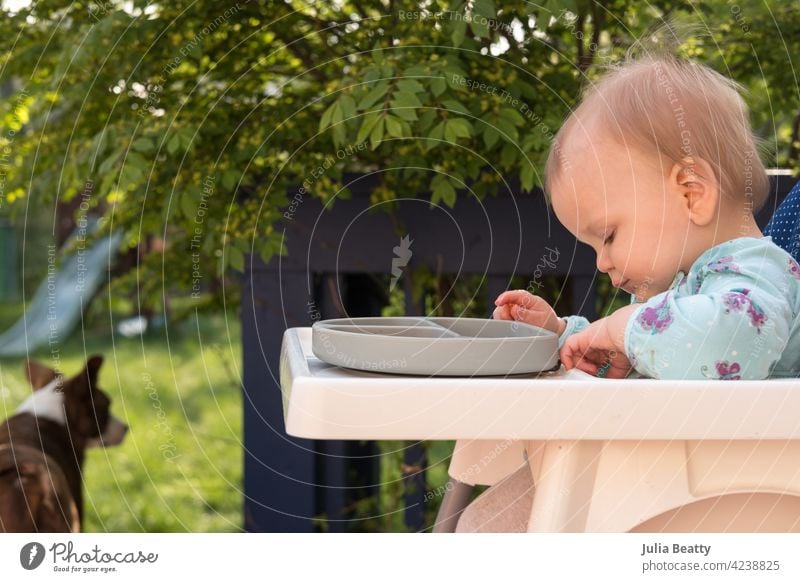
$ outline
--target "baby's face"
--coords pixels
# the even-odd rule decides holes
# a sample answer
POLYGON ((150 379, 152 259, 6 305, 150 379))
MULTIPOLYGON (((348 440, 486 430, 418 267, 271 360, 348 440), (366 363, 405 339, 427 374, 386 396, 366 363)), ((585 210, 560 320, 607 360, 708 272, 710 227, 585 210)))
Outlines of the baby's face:
POLYGON ((689 237, 693 236, 686 210, 679 192, 668 181, 668 168, 660 168, 657 160, 607 140, 598 140, 579 142, 580 138, 571 138, 564 148, 564 158, 567 162, 551 185, 552 206, 557 218, 577 239, 593 247, 597 255, 597 269, 609 274, 613 284, 636 296, 641 302, 667 289, 679 270, 689 270, 686 259, 689 237))

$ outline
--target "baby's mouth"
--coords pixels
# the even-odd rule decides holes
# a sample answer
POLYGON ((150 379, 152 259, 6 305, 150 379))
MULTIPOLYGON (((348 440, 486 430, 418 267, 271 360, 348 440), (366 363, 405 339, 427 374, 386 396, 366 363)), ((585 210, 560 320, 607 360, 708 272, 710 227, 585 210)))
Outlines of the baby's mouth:
POLYGON ((632 294, 632 288, 633 288, 630 284, 630 280, 628 279, 623 279, 619 285, 615 284, 614 286, 630 294, 632 294))

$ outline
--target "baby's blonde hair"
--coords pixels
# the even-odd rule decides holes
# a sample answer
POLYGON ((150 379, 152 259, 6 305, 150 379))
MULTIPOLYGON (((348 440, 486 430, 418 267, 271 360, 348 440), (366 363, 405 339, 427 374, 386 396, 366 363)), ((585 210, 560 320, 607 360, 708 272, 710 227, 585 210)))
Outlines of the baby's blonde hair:
POLYGON ((578 118, 598 120, 602 134, 615 140, 625 147, 632 147, 646 153, 661 154, 676 163, 694 156, 704 159, 711 165, 719 180, 722 202, 745 202, 754 213, 765 203, 769 192, 769 183, 748 118, 748 110, 740 94, 741 86, 702 64, 668 55, 649 55, 626 60, 587 88, 580 104, 556 134, 550 149, 545 168, 545 191, 549 199, 550 186, 561 173, 569 170, 569 162, 563 154, 563 145, 578 118))

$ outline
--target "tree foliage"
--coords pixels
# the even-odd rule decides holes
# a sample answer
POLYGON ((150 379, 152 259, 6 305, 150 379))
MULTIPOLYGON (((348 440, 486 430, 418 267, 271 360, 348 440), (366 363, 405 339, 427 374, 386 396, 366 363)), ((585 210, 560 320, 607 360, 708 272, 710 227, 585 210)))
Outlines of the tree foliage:
POLYGON ((800 52, 800 15, 792 2, 660 0, 646 3, 624 0, 507 1, 475 0, 296 2, 224 2, 173 0, 169 2, 41 0, 13 14, 7 7, 1 25, 3 51, 2 80, 8 92, 2 101, 3 203, 13 209, 26 205, 44 209, 82 195, 105 215, 105 229, 125 229, 127 246, 134 246, 147 234, 160 233, 167 242, 164 252, 151 255, 120 286, 138 280, 143 296, 155 301, 163 286, 189 293, 201 270, 205 279, 242 269, 248 252, 268 261, 281 249, 281 220, 297 192, 327 201, 349 196, 341 182, 343 171, 379 172, 380 184, 371 194, 375 203, 414 193, 451 207, 460 196, 488 196, 517 183, 526 192, 540 184, 543 153, 585 83, 642 38, 649 38, 666 18, 693 26, 680 51, 709 63, 747 87, 757 129, 765 140, 769 165, 798 165, 798 76, 792 58, 800 52))

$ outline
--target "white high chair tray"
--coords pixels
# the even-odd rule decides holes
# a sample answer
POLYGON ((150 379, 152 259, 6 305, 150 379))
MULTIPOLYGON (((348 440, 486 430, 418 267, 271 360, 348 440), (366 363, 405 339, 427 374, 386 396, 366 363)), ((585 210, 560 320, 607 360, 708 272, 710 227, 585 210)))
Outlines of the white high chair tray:
POLYGON ((751 439, 799 439, 800 379, 777 379, 757 381, 671 380, 634 379, 616 380, 597 378, 577 370, 503 377, 425 377, 403 376, 341 368, 321 361, 313 353, 311 327, 289 328, 284 333, 280 363, 280 377, 287 434, 299 437, 323 439, 400 439, 445 440, 461 439, 566 440, 751 439))

